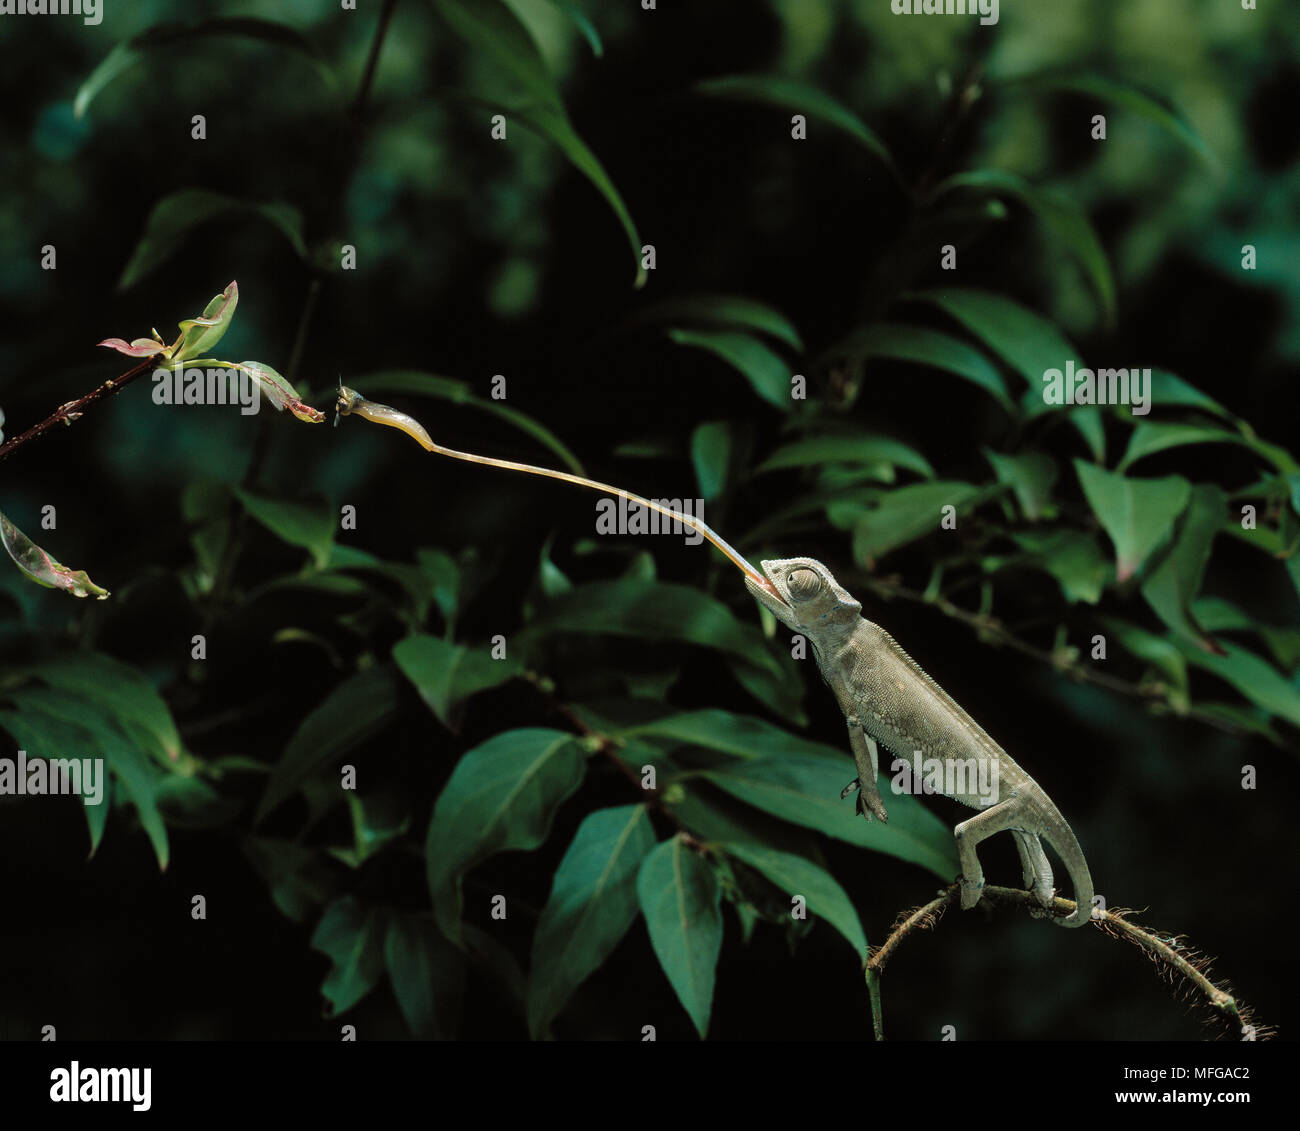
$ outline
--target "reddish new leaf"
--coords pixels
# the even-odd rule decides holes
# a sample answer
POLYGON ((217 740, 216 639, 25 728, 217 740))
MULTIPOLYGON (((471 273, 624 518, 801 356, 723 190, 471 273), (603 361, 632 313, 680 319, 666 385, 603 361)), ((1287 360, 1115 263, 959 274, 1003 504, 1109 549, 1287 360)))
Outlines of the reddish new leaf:
POLYGON ((110 348, 127 356, 136 357, 145 357, 165 352, 165 347, 163 343, 149 338, 140 338, 128 343, 120 338, 110 338, 97 343, 98 346, 110 348))

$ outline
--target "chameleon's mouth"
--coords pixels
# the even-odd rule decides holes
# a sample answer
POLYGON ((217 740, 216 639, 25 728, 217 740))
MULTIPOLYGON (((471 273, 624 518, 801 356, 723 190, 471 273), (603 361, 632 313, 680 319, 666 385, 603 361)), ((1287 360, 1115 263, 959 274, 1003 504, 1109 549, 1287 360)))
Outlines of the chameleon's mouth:
POLYGON ((758 575, 756 571, 752 574, 746 573, 744 580, 752 595, 774 612, 791 609, 790 605, 773 582, 767 562, 761 564, 766 577, 758 575))

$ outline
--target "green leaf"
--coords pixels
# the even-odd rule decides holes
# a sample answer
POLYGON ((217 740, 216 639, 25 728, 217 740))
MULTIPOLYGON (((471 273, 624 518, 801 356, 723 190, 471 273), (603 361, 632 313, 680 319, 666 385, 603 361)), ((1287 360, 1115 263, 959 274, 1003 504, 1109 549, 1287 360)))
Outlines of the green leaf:
POLYGON ((1116 549, 1116 576, 1119 583, 1136 573, 1153 550, 1162 543, 1186 505, 1191 493, 1191 484, 1183 477, 1173 476, 1156 479, 1132 479, 1076 458, 1074 465, 1084 492, 1093 511, 1110 537, 1116 549))
POLYGON ((516 638, 516 647, 526 654, 548 635, 565 632, 606 635, 664 642, 674 641, 711 648, 741 664, 754 679, 746 684, 765 704, 790 694, 792 669, 775 658, 757 629, 739 621, 725 605, 693 588, 675 584, 634 579, 621 579, 584 584, 544 605, 516 638))
POLYGON ((489 976, 494 988, 518 1018, 521 1024, 526 1024, 526 978, 511 950, 499 940, 499 931, 490 932, 467 922, 464 926, 464 936, 469 952, 478 968, 489 976))
MULTIPOLYGON (((621 195, 599 160, 573 128, 563 111, 539 106, 524 110, 516 109, 509 112, 512 117, 556 144, 574 166, 581 171, 606 200, 624 230, 633 252, 637 267, 634 286, 643 287, 649 275, 642 263, 642 244, 640 235, 621 195)), ((479 4, 485 0, 474 0, 479 4)))
POLYGON ((509 116, 555 143, 575 167, 584 174, 605 198, 626 232, 637 263, 636 287, 643 286, 648 274, 641 264, 641 240, 624 201, 598 159, 575 132, 565 112, 558 88, 529 32, 508 5, 498 0, 434 0, 435 9, 457 35, 492 59, 527 94, 527 101, 516 107, 498 107, 509 116))
POLYGON ((1104 463, 1106 450, 1104 425, 1099 406, 1081 405, 1071 408, 1069 415, 1070 421, 1084 439, 1095 461, 1099 464, 1104 463))
POLYGON ((588 42, 595 56, 599 57, 603 56, 603 47, 598 32, 586 14, 574 0, 551 0, 551 2, 569 18, 588 42))
POLYGON ((355 673, 332 690, 326 698, 303 719, 274 768, 254 818, 254 823, 260 823, 274 808, 298 789, 313 775, 381 730, 398 710, 398 693, 395 672, 389 667, 375 667, 355 673))
POLYGON ((767 346, 745 333, 722 330, 690 330, 677 328, 668 330, 668 337, 676 344, 700 348, 711 352, 743 375, 757 394, 769 403, 784 411, 789 411, 793 404, 790 393, 792 372, 788 364, 767 346))
POLYGON ((484 53, 503 71, 509 74, 526 93, 540 104, 556 109, 563 107, 556 83, 529 32, 508 5, 498 0, 432 0, 435 10, 451 29, 466 42, 484 53))
POLYGON ((1085 214, 1069 198, 1034 185, 1019 176, 1002 170, 986 169, 957 174, 942 182, 933 192, 934 198, 954 189, 976 189, 1013 197, 1021 201, 1069 250, 1080 263, 1095 289, 1105 320, 1112 324, 1115 316, 1115 285, 1106 253, 1085 214))
POLYGON ((986 448, 983 453, 992 466, 998 481, 1012 487, 1024 518, 1032 522, 1043 516, 1045 510, 1050 504, 1051 494, 1058 472, 1057 464, 1043 452, 1028 452, 1016 454, 998 453, 986 448))
POLYGON ((907 297, 935 304, 963 325, 995 353, 1006 361, 1030 383, 1031 394, 1041 389, 1045 371, 1053 368, 1064 369, 1068 358, 1081 365, 1077 351, 1052 324, 1040 315, 1001 295, 977 289, 952 287, 913 294, 907 297))
POLYGON ((657 846, 643 861, 637 879, 637 895, 646 920, 652 946, 669 981, 702 1038, 706 1035, 710 1017, 717 963, 722 943, 721 889, 710 865, 678 836, 657 846))
POLYGON ((528 992, 529 1029, 535 1039, 542 1036, 578 986, 609 957, 637 916, 636 879, 642 862, 656 843, 646 806, 630 805, 591 812, 579 827, 556 872, 548 900, 542 912, 534 938, 528 992))
POLYGON ((96 704, 111 715, 128 735, 141 738, 157 761, 170 767, 185 750, 168 706, 154 686, 137 668, 102 653, 94 652, 73 652, 24 669, 31 675, 52 687, 72 693, 96 704))
POLYGON ((1151 374, 1150 394, 1153 407, 1174 407, 1198 409, 1231 420, 1233 415, 1223 406, 1181 378, 1164 370, 1153 369, 1151 374))
POLYGON ((261 876, 276 906, 287 918, 299 923, 303 923, 334 898, 337 887, 333 868, 323 852, 307 848, 294 841, 247 836, 242 839, 242 848, 249 861, 261 876))
POLYGON ((799 351, 803 351, 803 344, 796 328, 783 314, 762 302, 742 296, 717 293, 691 293, 658 302, 644 308, 628 320, 627 325, 660 324, 697 324, 710 327, 753 331, 771 336, 799 351))
POLYGON ((192 24, 165 23, 156 25, 117 45, 95 69, 78 90, 74 103, 74 117, 81 118, 95 97, 119 75, 154 54, 171 53, 177 45, 218 36, 232 36, 251 39, 290 50, 305 58, 331 86, 336 85, 333 73, 323 61, 314 45, 294 29, 284 24, 247 17, 221 17, 202 20, 192 24))
POLYGON ((836 434, 807 437, 782 446, 755 469, 755 475, 769 471, 817 465, 833 462, 868 464, 884 462, 914 471, 928 479, 934 479, 935 472, 927 459, 913 448, 893 438, 863 432, 859 434, 836 434))
POLYGON ((489 646, 467 647, 425 634, 415 634, 400 641, 393 647, 393 657, 398 667, 416 688, 422 699, 444 725, 450 726, 457 707, 472 695, 506 682, 519 673, 521 665, 514 659, 493 659, 489 646))
POLYGON ((1119 80, 1099 74, 1065 74, 1054 68, 1046 71, 1003 79, 999 84, 1010 89, 1019 86, 1032 88, 1064 90, 1099 98, 1134 111, 1168 132, 1193 151, 1212 168, 1221 168, 1218 158, 1184 116, 1159 96, 1147 92, 1126 80, 1119 80))
POLYGON ((857 815, 853 798, 841 800, 841 791, 854 772, 847 752, 835 758, 796 752, 776 756, 742 760, 724 768, 701 772, 702 776, 748 804, 787 821, 822 832, 843 841, 923 866, 944 880, 951 880, 958 870, 952 833, 910 793, 888 795, 889 822, 867 821, 857 815))
MULTIPOLYGON (((346 802, 352 825, 353 835, 352 847, 334 846, 329 849, 331 854, 352 868, 357 868, 404 835, 410 827, 410 816, 403 801, 394 795, 383 793, 361 796, 354 791, 347 791, 346 802)), ((330 790, 334 788, 331 783, 324 788, 330 790)))
POLYGON ((610 729, 612 736, 620 738, 662 738, 715 750, 743 758, 777 757, 793 753, 816 757, 827 757, 839 763, 845 755, 835 748, 794 735, 761 719, 718 709, 706 709, 667 715, 649 722, 610 729))
POLYGON ((1126 650, 1163 673, 1182 697, 1185 705, 1188 686, 1187 666, 1185 658, 1179 648, 1167 638, 1156 635, 1136 625, 1115 618, 1103 617, 1101 622, 1107 633, 1114 636, 1126 650))
POLYGON ((823 121, 848 135, 882 160, 888 170, 897 178, 898 174, 892 156, 883 141, 860 118, 822 90, 796 79, 770 74, 726 76, 702 81, 696 84, 695 90, 705 95, 733 100, 765 104, 823 121))
POLYGON ((1113 568, 1092 534, 1070 529, 1058 529, 1049 531, 1029 530, 1013 532, 1014 540, 1032 556, 1032 560, 1056 579, 1066 600, 1072 603, 1080 601, 1096 604, 1113 573, 1113 568))
POLYGON ((108 769, 123 786, 154 849, 161 870, 168 868, 169 848, 166 828, 154 798, 160 771, 98 704, 89 702, 70 690, 50 687, 30 687, 4 694, 17 710, 0 710, 0 725, 32 759, 38 756, 56 758, 102 756, 108 769))
POLYGON ((1212 654, 1191 643, 1177 641, 1179 647, 1190 664, 1212 673, 1232 686, 1250 701, 1296 726, 1300 726, 1300 691, 1270 664, 1256 654, 1234 644, 1219 642, 1224 655, 1212 654))
POLYGON ((413 1035, 419 1040, 453 1040, 457 1035, 467 971, 463 954, 447 940, 427 917, 410 914, 394 914, 390 920, 384 948, 385 962, 399 1007, 413 1035))
POLYGON ((530 417, 499 402, 481 399, 473 395, 467 382, 418 371, 395 370, 376 372, 357 379, 368 395, 400 393, 431 397, 493 414, 538 441, 557 456, 571 472, 586 476, 581 464, 573 454, 552 432, 530 417))
POLYGON ((181 339, 172 356, 174 362, 190 360, 209 353, 224 336, 229 327, 239 300, 237 281, 232 281, 223 292, 211 300, 200 317, 183 321, 178 325, 182 333, 181 339))
POLYGON ((435 805, 426 840, 427 875, 436 918, 442 932, 459 946, 463 938, 461 877, 466 870, 499 851, 536 849, 547 838, 556 808, 580 786, 587 766, 581 745, 572 734, 545 728, 525 728, 506 731, 469 751, 459 761, 435 805))
POLYGON ((431 588, 433 599, 447 623, 453 621, 458 610, 460 590, 460 579, 459 568, 453 558, 442 550, 430 547, 423 547, 417 551, 416 559, 418 567, 431 588))
POLYGON ((268 223, 283 234, 301 260, 307 261, 309 256, 303 237, 303 219, 298 209, 283 201, 258 203, 205 189, 185 188, 171 193, 157 201, 151 209, 140 237, 116 284, 119 291, 132 287, 178 253, 191 233, 197 228, 219 217, 235 215, 256 217, 268 223))
POLYGON ((363 908, 354 896, 346 895, 333 902, 326 910, 312 935, 310 946, 330 957, 332 965, 322 984, 322 992, 331 1005, 326 1016, 334 1017, 346 1012, 363 999, 375 986, 384 972, 386 923, 386 914, 378 908, 363 908))
MULTIPOLYGON (((1215 484, 1197 484, 1192 487, 1190 499, 1181 520, 1175 543, 1169 553, 1143 582, 1142 591, 1144 597, 1164 622, 1175 634, 1207 646, 1204 633, 1192 618, 1191 605, 1199 592, 1213 542, 1227 514, 1228 499, 1226 493, 1215 484)), ((1211 648, 1218 647, 1211 642, 1207 643, 1211 648)))
POLYGON ((1166 637, 1156 635, 1136 625, 1115 618, 1103 617, 1100 621, 1107 634, 1112 635, 1129 652, 1161 672, 1174 688, 1177 702, 1185 709, 1188 702, 1188 687, 1187 662, 1179 648, 1166 637))
POLYGON ((97 805, 84 805, 83 808, 86 816, 90 841, 90 851, 87 858, 93 858, 102 840, 113 801, 112 788, 112 777, 103 782, 104 791, 101 803, 97 805))
POLYGON ((745 804, 697 776, 673 781, 671 790, 665 789, 661 796, 681 825, 703 842, 713 844, 741 842, 798 855, 815 862, 821 859, 816 833, 778 819, 745 804))
POLYGON ((155 788, 154 799, 166 824, 187 829, 214 829, 227 825, 239 815, 244 807, 243 802, 235 798, 223 797, 215 788, 202 778, 175 773, 161 777, 155 788))
POLYGON ((863 511, 853 528, 853 554, 855 562, 868 567, 880 557, 894 549, 940 529, 944 506, 956 507, 959 526, 963 517, 963 508, 969 504, 972 510, 989 492, 969 484, 953 481, 936 481, 911 485, 887 492, 880 498, 878 507, 863 511))
POLYGON ((0 538, 5 550, 24 575, 44 587, 61 589, 76 597, 94 596, 100 600, 106 599, 111 593, 92 582, 84 570, 74 570, 58 562, 47 552, 27 538, 4 514, 0 512, 0 538))
POLYGON ((1131 434, 1127 448, 1116 470, 1124 471, 1138 460, 1173 447, 1201 444, 1220 443, 1246 444, 1244 438, 1239 434, 1214 425, 1209 425, 1140 421, 1131 434))
POLYGON ((717 499, 726 490, 733 448, 730 422, 724 421, 713 421, 699 424, 692 433, 691 446, 692 460, 702 498, 707 502, 717 499))
POLYGON ((874 323, 852 333, 835 346, 835 352, 843 352, 855 359, 875 358, 909 362, 927 366, 964 378, 988 392, 1010 411, 1015 409, 1001 373, 992 362, 969 344, 940 331, 901 323, 874 323))
POLYGON ((789 663, 784 667, 763 662, 758 663, 732 658, 727 661, 728 668, 739 684, 757 701, 762 703, 772 713, 791 725, 802 726, 807 724, 807 716, 802 707, 804 689, 803 682, 794 678, 789 663))
POLYGON ((743 843, 723 844, 724 850, 754 868, 791 895, 804 897, 808 909, 824 918, 849 942, 860 961, 865 960, 867 953, 867 941, 855 908, 841 885, 824 869, 802 857, 743 843))
POLYGON ((308 503, 268 498, 242 488, 235 488, 234 492, 251 516, 286 543, 310 550, 318 568, 325 568, 331 556, 335 526, 335 519, 324 503, 308 503))

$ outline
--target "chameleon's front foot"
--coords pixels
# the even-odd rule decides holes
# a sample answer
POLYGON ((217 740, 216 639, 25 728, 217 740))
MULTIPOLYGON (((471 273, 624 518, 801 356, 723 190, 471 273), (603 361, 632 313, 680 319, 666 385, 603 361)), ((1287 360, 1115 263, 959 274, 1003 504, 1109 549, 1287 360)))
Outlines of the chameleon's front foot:
POLYGON ((842 801, 855 789, 859 790, 856 805, 856 812, 867 820, 871 820, 873 815, 883 822, 887 822, 888 815, 882 799, 877 790, 873 789, 869 791, 861 788, 861 778, 854 778, 842 791, 840 796, 842 801))
POLYGON ((963 875, 960 879, 960 905, 962 910, 969 910, 977 905, 981 897, 985 882, 982 875, 974 880, 969 880, 963 875))

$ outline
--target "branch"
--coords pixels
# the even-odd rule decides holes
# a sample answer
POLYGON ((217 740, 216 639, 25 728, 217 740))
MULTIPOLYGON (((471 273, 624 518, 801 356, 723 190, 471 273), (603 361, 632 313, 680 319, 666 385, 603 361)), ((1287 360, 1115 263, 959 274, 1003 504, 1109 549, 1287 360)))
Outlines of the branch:
POLYGON ((69 425, 81 416, 88 406, 119 391, 141 374, 154 367, 157 358, 151 357, 143 360, 134 368, 115 378, 108 380, 88 394, 76 400, 65 403, 46 419, 0 446, 0 461, 6 458, 17 448, 40 435, 61 422, 69 425))
MULTIPOLYGON (((1048 665, 1067 676, 1152 703, 1165 701, 1159 690, 1100 672, 1080 664, 1063 661, 1057 653, 1040 648, 1017 636, 995 617, 980 613, 969 612, 942 596, 931 597, 886 578, 863 576, 863 584, 883 598, 896 597, 935 608, 945 615, 974 628, 995 642, 1048 665)), ((1242 734, 1242 729, 1229 721, 1189 705, 1185 710, 1178 711, 1179 716, 1195 720, 1232 734, 1242 734)))
MULTIPOLYGON (((1173 983, 1179 982, 1235 1034, 1246 1040, 1268 1039, 1275 1033, 1273 1027, 1255 1024, 1251 1009, 1207 977, 1210 960, 1184 944, 1183 936, 1164 934, 1143 928, 1130 920, 1131 909, 1095 911, 1092 923, 1108 936, 1125 940, 1142 949, 1173 983)), ((907 937, 919 931, 934 928, 950 905, 957 901, 961 885, 953 884, 934 900, 914 910, 900 914, 886 942, 871 951, 865 964, 868 986, 878 980, 888 960, 907 937)), ((994 903, 1012 904, 1039 911, 1043 910, 1030 891, 989 885, 982 894, 994 903)), ((1053 900, 1053 913, 1064 915, 1075 911, 1076 903, 1059 897, 1053 900)), ((878 1021, 876 1031, 877 1039, 883 1039, 878 1021)))
POLYGON ((625 744, 620 740, 590 727, 573 708, 561 701, 555 694, 550 680, 529 668, 521 673, 522 678, 529 682, 546 701, 549 708, 562 717, 586 740, 591 743, 595 751, 608 759, 636 790, 644 803, 667 820, 678 833, 691 836, 676 814, 663 802, 660 789, 645 789, 640 777, 630 765, 624 761, 619 752, 625 744))

